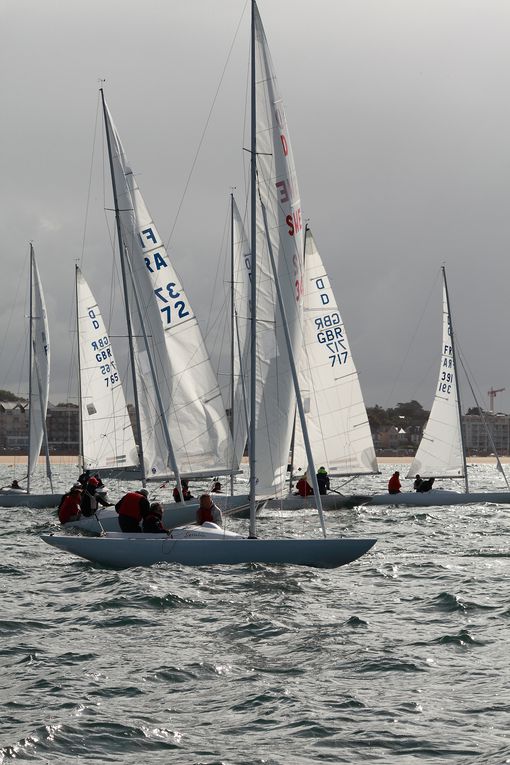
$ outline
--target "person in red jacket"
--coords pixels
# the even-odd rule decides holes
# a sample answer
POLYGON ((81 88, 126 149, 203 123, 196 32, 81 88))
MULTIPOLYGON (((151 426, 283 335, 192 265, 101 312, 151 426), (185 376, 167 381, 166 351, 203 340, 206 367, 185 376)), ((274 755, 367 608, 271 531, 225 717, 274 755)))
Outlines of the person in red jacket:
POLYGON ((150 511, 150 504, 148 500, 148 493, 147 489, 143 488, 133 492, 128 492, 116 503, 115 508, 118 514, 118 520, 121 531, 130 533, 135 532, 141 532, 140 522, 150 511))
POLYGON ((395 471, 389 480, 388 485, 388 494, 395 494, 400 493, 401 483, 399 477, 399 471, 395 471))
MULTIPOLYGON (((181 483, 182 493, 184 501, 188 501, 194 498, 189 489, 187 480, 182 480, 181 483)), ((181 501, 178 485, 173 490, 173 498, 176 503, 181 501)))
POLYGON ((70 488, 72 489, 62 497, 58 510, 58 516, 61 523, 62 524, 77 520, 81 514, 80 508, 81 494, 81 484, 77 483, 70 488))
POLYGON ((211 522, 221 526, 222 524, 222 515, 220 510, 214 503, 210 494, 203 494, 200 498, 200 504, 196 514, 196 522, 198 525, 202 525, 206 522, 211 522))
POLYGON ((295 494, 304 497, 308 496, 313 495, 313 489, 310 485, 307 480, 307 475, 306 473, 296 482, 296 490, 295 494))

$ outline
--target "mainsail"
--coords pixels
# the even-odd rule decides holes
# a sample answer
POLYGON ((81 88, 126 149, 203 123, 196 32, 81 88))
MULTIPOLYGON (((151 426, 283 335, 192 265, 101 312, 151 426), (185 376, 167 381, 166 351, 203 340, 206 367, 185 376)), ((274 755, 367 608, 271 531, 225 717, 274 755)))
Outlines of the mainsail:
POLYGON ((303 233, 299 191, 286 117, 260 16, 256 4, 254 10, 255 32, 257 180, 259 200, 257 211, 257 374, 255 451, 257 494, 263 496, 278 496, 283 493, 287 471, 295 401, 289 359, 269 256, 268 235, 276 265, 295 360, 298 366, 302 342, 301 324, 303 305, 303 233))
MULTIPOLYGON (((300 386, 303 397, 309 436, 316 465, 324 465, 330 475, 342 476, 378 473, 378 467, 369 423, 357 372, 348 341, 344 324, 330 283, 311 231, 307 226, 305 234, 304 319, 304 347, 300 372, 300 386)), ((297 417, 293 457, 294 469, 306 470, 307 464, 300 425, 297 417)))
POLYGON ((122 386, 121 376, 115 360, 110 339, 99 308, 80 269, 76 267, 77 320, 80 374, 80 395, 83 468, 88 469, 111 468, 135 466, 139 463, 133 432, 122 386))
POLYGON ((196 317, 160 236, 145 204, 109 112, 105 104, 105 116, 112 156, 112 161, 125 254, 129 264, 128 286, 131 292, 129 301, 135 338, 136 365, 143 447, 148 475, 156 476, 169 475, 171 463, 165 433, 165 420, 171 435, 172 447, 179 470, 183 476, 213 475, 232 471, 232 441, 226 414, 217 380, 196 317), (143 334, 149 339, 150 347, 145 347, 143 334))
POLYGON ((48 403, 50 375, 50 343, 45 302, 39 273, 32 245, 31 249, 31 285, 30 326, 31 348, 30 386, 30 398, 29 402, 30 424, 28 467, 28 478, 33 475, 38 461, 44 436, 48 403))
POLYGON ((461 424, 458 384, 456 367, 454 343, 445 272, 443 267, 443 324, 441 358, 438 382, 428 421, 424 430, 422 439, 408 473, 407 477, 414 477, 417 473, 423 476, 446 477, 466 477, 465 460, 461 424))

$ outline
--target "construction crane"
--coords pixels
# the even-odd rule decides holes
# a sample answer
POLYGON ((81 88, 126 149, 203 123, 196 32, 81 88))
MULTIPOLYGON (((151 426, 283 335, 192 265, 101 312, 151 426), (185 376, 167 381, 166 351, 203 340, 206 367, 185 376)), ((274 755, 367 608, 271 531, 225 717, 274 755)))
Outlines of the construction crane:
POLYGON ((491 389, 488 391, 489 403, 490 412, 493 414, 494 412, 494 400, 497 394, 506 390, 506 388, 497 389, 493 389, 491 386, 491 389))

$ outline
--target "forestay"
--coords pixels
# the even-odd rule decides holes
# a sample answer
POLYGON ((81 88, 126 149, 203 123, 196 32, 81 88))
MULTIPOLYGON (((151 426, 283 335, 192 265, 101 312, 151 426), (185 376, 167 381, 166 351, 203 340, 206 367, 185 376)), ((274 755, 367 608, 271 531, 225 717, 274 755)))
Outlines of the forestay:
POLYGON ((230 471, 232 467, 232 439, 220 391, 197 320, 161 238, 147 209, 109 113, 106 107, 107 128, 110 136, 114 174, 118 197, 119 212, 126 254, 130 265, 128 283, 131 292, 130 307, 135 338, 136 365, 144 454, 148 473, 154 476, 169 474, 170 462, 163 426, 163 417, 167 421, 177 465, 182 475, 212 475, 230 471), (155 380, 152 376, 143 337, 142 321, 149 344, 155 380), (137 312, 133 291, 133 282, 141 309, 141 317, 137 312), (160 391, 163 409, 156 404, 155 385, 160 391))
POLYGON ((441 359, 438 382, 428 421, 423 433, 422 439, 408 473, 407 477, 413 477, 417 474, 424 476, 447 477, 465 477, 465 460, 462 437, 458 392, 457 375, 451 326, 451 320, 444 269, 443 270, 443 325, 441 359))
POLYGON ((80 375, 80 395, 83 467, 87 469, 134 466, 138 464, 138 457, 130 419, 126 404, 121 378, 114 356, 110 339, 99 308, 80 269, 76 266, 77 321, 80 375))
MULTIPOLYGON (((302 393, 309 436, 316 465, 325 465, 330 475, 341 476, 377 473, 378 467, 369 423, 357 372, 348 341, 344 325, 330 282, 311 231, 308 227, 305 232, 304 321, 304 348, 300 370, 300 388, 302 393)), ((294 468, 304 470, 308 467, 299 420, 297 417, 294 445, 294 468)))
MULTIPOLYGON (((258 188, 260 199, 266 210, 269 234, 276 265, 295 361, 298 366, 302 344, 303 274, 303 240, 301 206, 298 186, 286 117, 260 16, 255 5, 256 126, 258 188)), ((283 493, 287 470, 295 401, 289 360, 269 257, 266 230, 260 204, 257 210, 257 357, 256 474, 258 495, 277 496, 283 493)))

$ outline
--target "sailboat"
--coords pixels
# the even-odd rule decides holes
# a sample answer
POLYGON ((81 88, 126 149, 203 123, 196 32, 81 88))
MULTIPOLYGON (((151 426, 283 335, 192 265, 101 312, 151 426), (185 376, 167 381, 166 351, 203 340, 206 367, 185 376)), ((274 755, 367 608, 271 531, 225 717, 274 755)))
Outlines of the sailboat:
MULTIPOLYGON (((330 477, 351 477, 378 473, 378 466, 369 423, 357 372, 344 325, 330 281, 310 228, 306 225, 305 232, 304 314, 304 342, 300 372, 300 387, 303 395, 307 426, 313 454, 317 464, 324 466, 330 477)), ((316 500, 313 495, 306 497, 292 495, 269 500, 265 506, 291 510, 316 506, 316 500)), ((303 471, 308 468, 301 426, 297 420, 292 451, 292 468, 303 471)), ((332 493, 320 497, 324 508, 335 509, 356 504, 356 497, 332 493)))
MULTIPOLYGON (((182 468, 186 477, 204 477, 237 470, 224 410, 217 384, 197 321, 165 251, 128 165, 121 142, 103 97, 105 122, 109 141, 111 165, 120 241, 131 245, 121 250, 121 262, 124 266, 129 253, 132 259, 124 284, 126 303, 137 310, 127 311, 133 373, 138 436, 140 455, 136 448, 123 391, 110 340, 96 301, 78 268, 76 280, 80 358, 81 419, 84 469, 101 469, 102 476, 118 468, 141 465, 143 480, 148 474, 159 481, 164 480, 170 467, 177 479, 182 468), (142 237, 134 236, 133 227, 151 241, 156 238, 160 246, 147 257, 142 237), (157 276, 149 281, 143 276, 148 271, 157 276), (134 252, 142 262, 142 271, 134 259, 134 252), (149 333, 154 342, 152 346, 147 342, 149 333), (140 294, 144 301, 144 308, 140 304, 140 294), (146 269, 146 258, 152 267, 146 269)), ((70 522, 66 527, 99 534, 103 531, 120 531, 117 513, 113 508, 100 508, 95 515, 70 522)), ((195 520, 198 502, 164 503, 163 523, 169 529, 195 520)), ((248 495, 216 497, 216 502, 227 515, 248 506, 248 495)))
MULTIPOLYGON (((256 532, 256 495, 284 485, 292 427, 292 413, 296 404, 301 417, 309 466, 313 464, 297 377, 297 366, 293 353, 301 350, 302 274, 302 222, 299 195, 285 114, 273 69, 266 38, 256 3, 252 0, 251 125, 251 286, 250 443, 250 533, 248 538, 216 528, 192 527, 177 529, 168 536, 106 534, 99 537, 41 536, 47 543, 97 563, 119 567, 146 565, 158 562, 176 562, 187 565, 232 564, 256 562, 334 568, 358 559, 375 544, 375 539, 319 538, 258 539, 256 532), (263 441, 259 437, 268 414, 278 430, 263 441)), ((141 254, 153 265, 161 243, 151 224, 145 224, 146 232, 132 228, 133 240, 141 233, 143 241, 150 245, 149 252, 141 254)), ((136 208, 135 187, 125 185, 122 208, 129 211, 136 208)), ((133 282, 149 278, 144 262, 138 263, 131 253, 133 282)), ((326 533, 319 496, 317 500, 324 537, 326 533)), ((172 284, 172 293, 180 292, 180 285, 172 284)), ((126 251, 133 241, 127 238, 126 251)), ((152 322, 153 331, 158 323, 152 322)))
POLYGON ((407 478, 414 478, 417 474, 437 479, 456 478, 464 480, 464 491, 453 491, 436 488, 425 492, 403 492, 396 494, 374 495, 365 504, 423 506, 469 504, 485 502, 510 503, 510 491, 480 492, 471 492, 469 488, 465 446, 464 442, 461 415, 461 401, 458 377, 458 365, 445 266, 442 270, 443 293, 442 310, 443 315, 441 357, 438 381, 430 414, 417 451, 408 471, 407 478))
POLYGON ((48 508, 57 506, 61 495, 53 493, 52 477, 46 426, 46 417, 48 405, 50 373, 50 344, 45 302, 39 273, 32 243, 30 243, 30 297, 29 320, 29 438, 27 468, 27 490, 7 488, 0 490, 0 507, 15 507, 48 508), (31 492, 31 482, 37 465, 43 442, 44 442, 46 461, 46 472, 50 485, 51 493, 47 494, 31 492))

